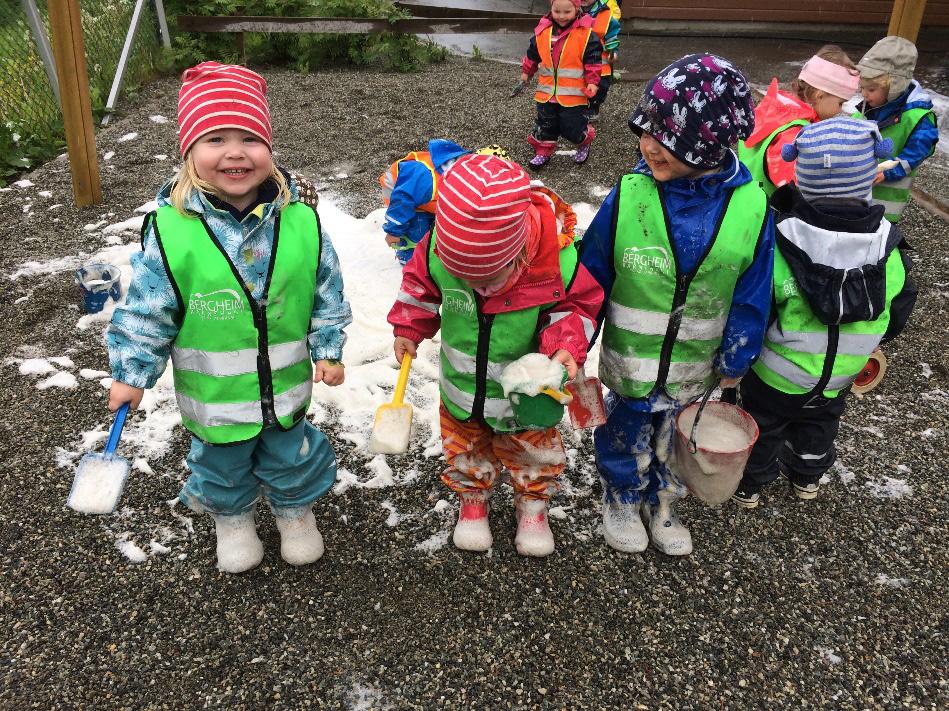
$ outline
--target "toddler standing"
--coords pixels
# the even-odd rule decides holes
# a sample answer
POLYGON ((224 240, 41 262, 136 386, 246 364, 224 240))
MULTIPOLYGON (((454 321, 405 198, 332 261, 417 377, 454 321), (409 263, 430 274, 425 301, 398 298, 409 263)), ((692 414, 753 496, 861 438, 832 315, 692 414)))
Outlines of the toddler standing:
POLYGON ((535 29, 528 51, 522 61, 521 84, 526 83, 538 70, 540 75, 535 95, 537 117, 532 135, 527 139, 536 152, 529 162, 532 167, 539 168, 548 163, 556 148, 560 136, 577 145, 575 160, 578 164, 586 161, 596 132, 588 122, 587 114, 590 98, 595 96, 600 79, 602 56, 602 44, 593 29, 593 17, 580 14, 580 0, 552 0, 550 12, 542 18, 535 29))
POLYGON ((934 153, 939 136, 931 98, 913 78, 917 55, 915 44, 901 37, 889 36, 877 42, 864 56, 857 65, 860 75, 860 88, 864 100, 859 109, 867 119, 876 122, 882 135, 893 142, 893 157, 898 164, 878 173, 873 191, 874 202, 885 207, 887 220, 898 222, 909 199, 913 181, 922 162, 934 153))
POLYGON ((600 108, 605 100, 613 79, 613 65, 616 59, 621 28, 618 18, 614 17, 612 9, 605 0, 582 0, 581 8, 584 13, 593 19, 593 29, 603 45, 601 74, 596 94, 590 100, 587 114, 589 121, 598 121, 600 108))
POLYGON ((244 67, 205 62, 184 72, 178 105, 179 136, 183 165, 177 176, 158 193, 158 208, 145 218, 141 253, 132 257, 133 276, 126 303, 116 309, 107 337, 113 380, 108 401, 111 411, 128 402, 137 409, 147 388, 153 387, 171 357, 181 422, 193 435, 187 460, 191 473, 178 498, 194 511, 211 513, 216 526, 218 568, 234 574, 255 567, 263 558, 263 547, 255 528, 255 505, 262 495, 272 508, 281 538, 281 556, 296 566, 316 561, 325 549, 311 507, 336 481, 336 458, 328 439, 305 419, 314 381, 333 386, 343 382, 342 348, 352 311, 344 297, 338 259, 314 209, 298 200, 297 184, 273 164, 271 149, 272 131, 264 78, 244 67))
POLYGON ((442 446, 448 464, 440 480, 460 497, 460 510, 452 541, 460 550, 487 551, 493 543, 488 517, 490 496, 503 467, 510 472, 518 520, 515 544, 521 556, 546 556, 554 551, 554 539, 547 520, 547 505, 565 465, 565 451, 557 428, 525 431, 518 423, 500 382, 505 365, 535 351, 563 364, 572 379, 584 361, 603 292, 578 261, 572 241, 561 247, 556 206, 548 191, 533 189, 522 167, 497 157, 473 155, 460 159, 442 181, 434 229, 420 244, 415 256, 403 272, 401 290, 387 320, 394 326, 394 351, 400 363, 405 353, 415 356, 417 344, 441 331, 440 368, 440 418, 442 446))
POLYGON ((603 529, 606 543, 623 552, 642 552, 650 542, 667 555, 685 555, 692 552, 691 534, 674 513, 674 505, 687 491, 666 464, 672 440, 674 418, 682 406, 719 381, 722 387, 734 387, 759 353, 770 307, 774 231, 765 195, 733 152, 734 143, 750 134, 754 124, 753 104, 745 77, 725 59, 709 54, 692 54, 672 63, 651 80, 628 123, 639 137, 643 159, 609 194, 584 236, 580 259, 606 293, 601 319, 600 379, 607 385, 607 423, 594 431, 596 464, 604 486, 603 529), (648 537, 641 515, 650 523, 648 537))
POLYGON ((903 329, 916 298, 916 290, 908 275, 910 264, 900 231, 884 219, 884 207, 869 203, 878 158, 888 157, 892 143, 882 139, 874 123, 840 116, 802 129, 795 142, 784 149, 787 160, 796 159, 796 185, 786 185, 774 193, 771 202, 776 211, 777 248, 774 269, 774 309, 760 357, 741 384, 743 406, 757 421, 760 430, 734 501, 747 509, 758 505, 762 488, 779 477, 782 468, 798 499, 816 498, 821 477, 836 461, 835 441, 850 385, 866 364, 868 356, 879 345, 895 337, 903 329))

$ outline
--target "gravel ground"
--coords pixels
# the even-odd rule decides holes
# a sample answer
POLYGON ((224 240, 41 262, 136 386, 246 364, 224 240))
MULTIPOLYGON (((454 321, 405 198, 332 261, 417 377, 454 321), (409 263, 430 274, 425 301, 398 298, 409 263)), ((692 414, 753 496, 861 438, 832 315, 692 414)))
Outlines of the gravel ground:
MULTIPOLYGON (((493 519, 497 543, 489 556, 469 555, 439 545, 450 532, 454 509, 434 506, 446 494, 437 481, 438 459, 424 459, 418 439, 393 469, 419 471, 392 488, 328 495, 315 509, 329 552, 316 565, 296 570, 279 560, 277 535, 268 512, 261 513, 266 559, 256 571, 236 577, 214 568, 213 531, 207 516, 187 519, 167 505, 180 486, 187 436, 176 428, 168 456, 150 463, 154 476, 136 475, 126 493, 122 516, 82 517, 63 507, 72 475, 61 454, 106 418, 103 391, 95 380, 81 380, 77 390, 41 389, 18 372, 17 359, 33 355, 68 355, 79 368, 105 368, 100 328, 78 331, 71 263, 106 246, 100 233, 84 225, 127 219, 171 172, 175 143, 174 123, 152 123, 148 115, 174 116, 176 83, 169 78, 145 87, 99 138, 105 204, 81 211, 71 206, 68 166, 57 160, 27 176, 36 186, 0 192, 0 316, 12 329, 0 348, 3 480, 0 490, 0 623, 3 627, 0 705, 4 708, 189 708, 202 706, 430 709, 435 708, 946 708, 949 703, 946 666, 947 470, 943 454, 949 445, 949 360, 946 335, 949 247, 948 226, 913 205, 904 222, 915 245, 921 296, 913 322, 900 340, 886 349, 891 367, 881 387, 862 400, 853 399, 840 434, 841 458, 816 502, 799 502, 777 483, 754 513, 687 502, 681 508, 693 531, 697 552, 685 559, 615 553, 602 542, 589 436, 566 433, 572 464, 560 502, 566 515, 553 521, 559 549, 547 560, 522 559, 513 551, 511 497, 501 495, 493 519), (172 550, 134 565, 116 550, 116 540, 129 535, 141 547, 160 539, 172 550), (63 258, 63 269, 44 276, 10 278, 23 263, 63 258)), ((512 66, 456 59, 418 74, 268 71, 280 159, 316 180, 325 194, 359 216, 378 206, 375 177, 388 162, 432 136, 449 136, 468 146, 499 142, 526 160, 531 101, 504 99, 517 74, 512 66)), ((570 200, 596 202, 591 187, 612 185, 631 164, 634 145, 624 119, 640 87, 622 82, 611 94, 590 163, 580 168, 558 155, 543 178, 570 200)), ((370 475, 351 442, 338 441, 340 458, 365 481, 370 475)))

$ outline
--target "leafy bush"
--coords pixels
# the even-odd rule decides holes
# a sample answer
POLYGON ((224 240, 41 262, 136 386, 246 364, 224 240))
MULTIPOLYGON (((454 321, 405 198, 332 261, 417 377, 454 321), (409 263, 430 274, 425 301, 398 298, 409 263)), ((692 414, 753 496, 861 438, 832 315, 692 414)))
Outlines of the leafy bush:
POLYGON ((40 134, 32 132, 30 127, 23 121, 17 122, 9 121, 0 125, 0 176, 0 187, 4 186, 12 177, 48 160, 63 151, 65 147, 61 120, 49 134, 40 134))
MULTIPOLYGON (((448 51, 433 43, 394 33, 358 34, 246 33, 245 38, 245 56, 250 63, 286 64, 302 71, 328 66, 377 64, 396 71, 411 71, 428 62, 444 61, 448 51)), ((216 16, 235 15, 298 17, 303 16, 369 18, 393 21, 406 16, 391 0, 254 0, 244 3, 233 0, 170 0, 164 4, 169 17, 185 14, 216 16)), ((226 62, 240 61, 234 34, 210 33, 178 34, 175 39, 174 58, 177 66, 181 69, 209 59, 226 62)))

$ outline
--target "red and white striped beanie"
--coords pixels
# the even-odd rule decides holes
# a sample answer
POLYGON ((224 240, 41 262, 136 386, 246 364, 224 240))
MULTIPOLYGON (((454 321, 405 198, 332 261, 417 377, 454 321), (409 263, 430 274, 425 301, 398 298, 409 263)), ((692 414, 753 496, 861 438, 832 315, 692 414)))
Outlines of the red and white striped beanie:
POLYGON ((476 280, 488 279, 498 274, 523 248, 528 236, 527 212, 530 205, 530 180, 525 171, 516 163, 491 155, 470 154, 461 158, 450 168, 440 181, 436 206, 436 253, 447 271, 458 278, 476 280))
POLYGON ((226 65, 211 61, 207 61, 183 71, 178 103, 179 136, 181 155, 185 155, 193 143, 204 134, 220 129, 233 128, 245 130, 257 136, 271 148, 272 142, 272 132, 269 108, 266 96, 267 88, 266 81, 257 73, 242 66, 226 65))

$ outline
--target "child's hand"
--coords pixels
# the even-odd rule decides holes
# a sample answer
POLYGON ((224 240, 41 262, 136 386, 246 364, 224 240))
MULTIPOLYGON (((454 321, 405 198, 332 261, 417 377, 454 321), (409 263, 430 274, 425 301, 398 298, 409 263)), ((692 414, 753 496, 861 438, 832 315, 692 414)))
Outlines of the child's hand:
POLYGON ((144 389, 135 387, 113 380, 109 393, 108 409, 113 412, 126 403, 130 403, 130 409, 137 409, 142 401, 144 393, 144 389))
POLYGON ((876 175, 873 182, 873 185, 877 185, 885 180, 884 173, 881 171, 876 173, 876 175))
POLYGON ((344 383, 345 375, 344 366, 340 361, 321 359, 314 364, 313 382, 316 383, 322 382, 329 386, 336 386, 344 383))
POLYGON ((730 377, 722 377, 718 386, 723 389, 733 388, 737 387, 740 382, 742 378, 740 377, 728 378, 730 377))
POLYGON ((417 344, 405 337, 395 337, 393 347, 394 353, 398 363, 401 364, 404 356, 407 352, 414 360, 417 354, 417 344))
POLYGON ((391 248, 396 249, 399 245, 401 238, 397 236, 386 234, 385 239, 387 245, 391 248))
POLYGON ((589 98, 591 98, 595 96, 598 90, 598 86, 595 84, 587 84, 584 91, 585 95, 589 98))
POLYGON ((578 366, 573 356, 567 351, 563 349, 560 349, 551 356, 551 359, 560 363, 564 366, 567 372, 568 380, 572 380, 576 377, 578 370, 578 366))
POLYGON ((529 78, 527 74, 528 73, 522 72, 520 76, 520 81, 522 84, 526 84, 528 82, 529 78))

